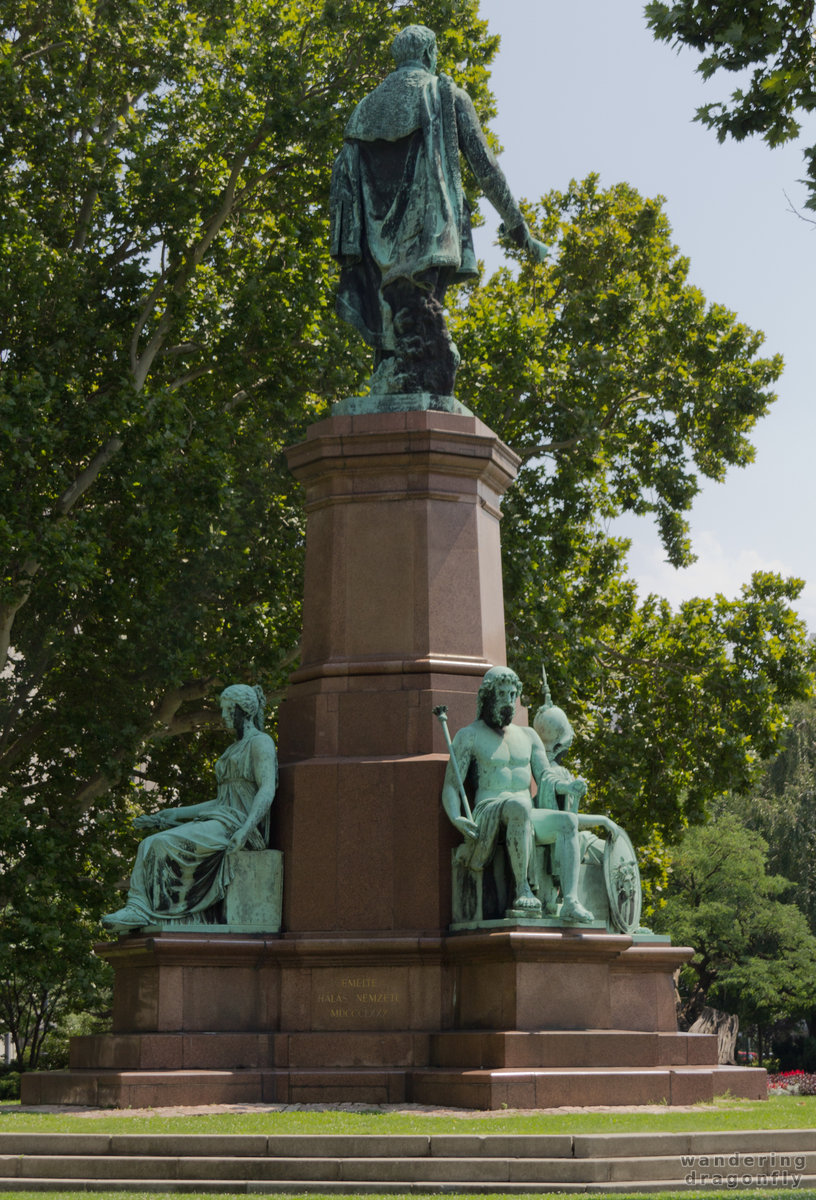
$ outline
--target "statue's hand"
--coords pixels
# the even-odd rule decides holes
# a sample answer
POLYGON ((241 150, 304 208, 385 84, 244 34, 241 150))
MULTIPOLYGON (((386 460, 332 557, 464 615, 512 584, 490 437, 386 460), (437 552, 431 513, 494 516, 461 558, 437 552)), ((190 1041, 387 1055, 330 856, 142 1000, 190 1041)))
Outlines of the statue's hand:
POLYGON ((161 828, 161 813, 153 813, 151 814, 143 814, 135 818, 133 822, 134 827, 138 829, 157 829, 161 828))
POLYGON ((525 248, 530 255, 537 263, 544 263, 550 254, 549 247, 531 236, 528 231, 525 243, 525 248))
POLYGON ((465 817, 461 816, 453 820, 453 824, 465 837, 475 841, 477 840, 479 831, 476 823, 465 817))
POLYGON ((610 819, 607 825, 611 840, 614 842, 623 831, 623 828, 610 819))
POLYGON ((232 835, 226 846, 226 852, 229 853, 244 849, 248 840, 253 827, 252 825, 244 825, 232 835))

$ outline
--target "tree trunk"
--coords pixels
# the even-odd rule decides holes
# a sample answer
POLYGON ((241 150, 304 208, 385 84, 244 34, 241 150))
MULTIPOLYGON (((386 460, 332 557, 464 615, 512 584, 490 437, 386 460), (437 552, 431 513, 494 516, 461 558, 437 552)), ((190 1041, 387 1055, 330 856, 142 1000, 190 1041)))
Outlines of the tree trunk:
POLYGON ((723 1064, 735 1064, 735 1052, 737 1035, 739 1030, 739 1021, 736 1015, 718 1011, 710 1007, 704 1007, 696 1021, 689 1028, 689 1033, 717 1034, 718 1042, 718 1063, 723 1064))

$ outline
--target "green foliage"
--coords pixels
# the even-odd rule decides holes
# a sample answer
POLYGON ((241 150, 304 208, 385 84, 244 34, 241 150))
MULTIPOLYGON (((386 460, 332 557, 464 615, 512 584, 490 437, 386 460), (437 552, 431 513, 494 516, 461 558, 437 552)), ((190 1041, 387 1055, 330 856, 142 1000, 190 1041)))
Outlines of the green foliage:
POLYGON ((758 834, 746 829, 733 814, 723 813, 709 824, 688 830, 672 852, 669 895, 655 922, 658 928, 671 934, 674 943, 695 947, 694 959, 681 971, 681 991, 684 995, 686 1016, 692 1021, 704 1004, 737 1014, 742 1024, 766 1026, 780 1019, 801 1017, 816 1004, 816 939, 810 934, 805 917, 796 906, 778 899, 789 887, 787 880, 766 874, 768 845, 758 834))
POLYGON ((754 455, 747 435, 774 397, 769 390, 781 367, 779 359, 757 357, 762 338, 687 282, 688 262, 677 252, 660 200, 646 200, 624 183, 603 191, 592 178, 545 197, 527 216, 538 237, 556 247, 552 265, 533 266, 520 257, 518 275, 506 269, 472 292, 454 314, 454 335, 464 357, 457 391, 523 459, 518 480, 504 501, 502 530, 509 653, 533 706, 541 701, 540 665, 545 662, 556 702, 568 708, 578 734, 574 765, 590 780, 590 803, 616 816, 639 845, 648 887, 661 887, 666 838, 673 839, 687 822, 700 821, 715 795, 749 785, 759 757, 773 749, 791 699, 808 694, 813 660, 803 624, 791 610, 802 584, 760 572, 733 601, 722 597, 689 601, 675 612, 657 596, 639 600, 624 567, 626 543, 607 534, 606 521, 624 512, 654 515, 670 561, 680 564, 691 559, 685 516, 704 476, 721 479, 729 465, 745 465, 754 455))
POLYGON ((769 868, 791 880, 793 884, 792 898, 807 917, 812 932, 816 932, 816 704, 813 700, 794 706, 778 752, 764 762, 761 775, 746 796, 729 797, 728 808, 750 828, 761 834, 769 843, 769 868))
MULTIPOLYGON (((702 4, 694 0, 652 0, 644 6, 648 23, 658 39, 690 46, 704 55, 697 69, 705 80, 719 72, 745 72, 752 68, 748 83, 733 90, 729 103, 714 103, 699 107, 696 118, 715 130, 720 141, 729 136, 739 140, 759 132, 772 147, 797 138, 801 128, 801 115, 816 110, 816 27, 812 0, 720 0, 715 4, 702 4)), ((804 150, 809 196, 805 206, 816 210, 816 145, 804 150)))
POLYGON ((8 499, 0 516, 0 792, 3 817, 0 898, 5 920, 0 976, 8 981, 2 1011, 35 1063, 44 1027, 65 1004, 87 1005, 97 983, 87 962, 93 929, 132 853, 130 793, 137 780, 151 779, 172 799, 184 783, 186 803, 207 797, 218 713, 210 699, 218 687, 238 679, 261 680, 274 703, 298 650, 303 528, 301 501, 282 453, 335 398, 357 388, 367 363, 334 316, 326 199, 342 118, 388 69, 390 40, 401 25, 416 19, 440 29, 440 59, 490 115, 486 68, 495 50, 473 0, 249 0, 237 7, 222 0, 111 0, 20 0, 0 14, 0 193, 5 233, 1 245, 0 493, 8 499), (33 1028, 20 1014, 27 987, 33 1028))

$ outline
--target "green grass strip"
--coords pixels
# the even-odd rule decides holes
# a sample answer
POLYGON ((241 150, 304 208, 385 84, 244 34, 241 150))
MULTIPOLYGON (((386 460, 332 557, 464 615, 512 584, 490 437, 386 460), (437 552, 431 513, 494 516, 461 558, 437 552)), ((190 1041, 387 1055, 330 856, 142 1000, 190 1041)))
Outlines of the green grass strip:
POLYGON ((137 1133, 300 1134, 308 1135, 331 1134, 551 1134, 693 1132, 816 1128, 816 1096, 801 1097, 777 1095, 766 1101, 724 1100, 696 1106, 692 1111, 679 1112, 667 1107, 661 1111, 565 1112, 510 1114, 495 1113, 461 1116, 437 1115, 425 1113, 354 1110, 308 1110, 223 1112, 177 1116, 155 1115, 123 1115, 114 1110, 104 1114, 87 1116, 71 1113, 34 1113, 11 1106, 0 1109, 0 1131, 137 1133))

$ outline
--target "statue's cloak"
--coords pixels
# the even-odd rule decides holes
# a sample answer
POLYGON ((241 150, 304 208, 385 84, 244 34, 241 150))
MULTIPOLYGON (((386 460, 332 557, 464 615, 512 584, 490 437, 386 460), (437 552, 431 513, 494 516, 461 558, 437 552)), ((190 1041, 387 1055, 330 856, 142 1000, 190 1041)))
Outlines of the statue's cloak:
POLYGON ((415 63, 398 68, 358 104, 347 125, 343 149, 335 161, 331 189, 331 252, 342 268, 337 305, 339 315, 357 328, 372 346, 388 348, 388 334, 380 300, 381 288, 403 278, 425 287, 421 275, 437 267, 446 272, 446 282, 457 282, 478 276, 468 208, 461 184, 456 106, 458 88, 447 76, 437 76, 415 63))

